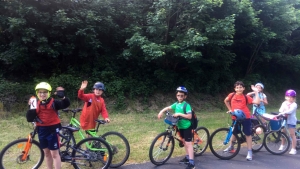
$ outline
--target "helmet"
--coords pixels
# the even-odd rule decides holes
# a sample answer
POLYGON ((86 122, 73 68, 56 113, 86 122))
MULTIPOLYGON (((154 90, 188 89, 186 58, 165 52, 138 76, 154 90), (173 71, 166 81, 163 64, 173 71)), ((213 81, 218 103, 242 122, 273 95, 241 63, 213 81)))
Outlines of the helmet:
POLYGON ((186 94, 188 93, 188 91, 184 86, 180 86, 175 90, 178 92, 182 92, 186 94))
POLYGON ((51 85, 45 82, 40 82, 42 83, 37 84, 36 88, 35 86, 36 94, 38 97, 38 90, 40 89, 44 89, 48 91, 48 96, 47 100, 50 96, 50 94, 52 90, 52 87, 50 86, 51 85))
POLYGON ((93 89, 97 89, 105 91, 105 87, 103 83, 101 82, 96 82, 93 87, 93 89))
POLYGON ((44 89, 49 91, 50 93, 52 91, 52 87, 50 86, 51 85, 45 82, 42 82, 38 84, 37 85, 35 88, 36 92, 38 89, 44 89))
POLYGON ((243 111, 239 109, 234 109, 234 110, 231 114, 236 117, 237 122, 238 121, 241 121, 245 119, 246 119, 246 117, 243 111))
POLYGON ((264 89, 264 85, 262 83, 258 83, 254 85, 257 86, 261 86, 262 89, 264 89))
POLYGON ((297 97, 296 96, 296 92, 294 90, 290 89, 286 91, 285 96, 297 97))

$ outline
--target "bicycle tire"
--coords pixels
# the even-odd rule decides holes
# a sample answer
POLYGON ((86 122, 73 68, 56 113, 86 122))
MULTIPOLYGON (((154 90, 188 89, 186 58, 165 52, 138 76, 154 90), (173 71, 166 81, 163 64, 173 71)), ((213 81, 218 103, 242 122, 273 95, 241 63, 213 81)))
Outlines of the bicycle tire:
POLYGON ((130 146, 128 141, 125 137, 125 136, 120 133, 112 131, 106 133, 101 136, 111 147, 113 156, 110 166, 112 168, 116 168, 121 166, 128 160, 130 152, 130 146))
POLYGON ((159 134, 154 138, 151 144, 149 151, 149 157, 151 162, 155 165, 161 165, 168 161, 172 154, 174 150, 174 137, 169 135, 171 134, 170 133, 166 131, 159 134))
POLYGON ((86 168, 91 169, 99 169, 99 168, 103 169, 107 169, 109 166, 111 162, 112 158, 112 152, 108 143, 104 140, 102 138, 90 137, 91 138, 86 138, 77 143, 73 149, 71 159, 72 157, 72 164, 75 169, 84 169, 86 168), (92 145, 91 149, 86 145, 92 145))
MULTIPOLYGON (((209 146, 212 153, 217 157, 223 160, 228 160, 234 157, 239 153, 241 145, 240 141, 237 141, 236 142, 235 146, 234 144, 235 150, 234 152, 230 152, 224 151, 230 144, 224 144, 224 141, 227 136, 228 132, 229 132, 229 128, 219 128, 212 133, 209 140, 209 146)), ((237 139, 238 140, 239 140, 239 138, 236 134, 232 133, 237 139)))
POLYGON ((201 139, 199 143, 196 144, 194 139, 194 146, 193 144, 194 154, 195 156, 199 156, 203 154, 206 150, 208 146, 209 138, 209 132, 207 128, 203 127, 199 127, 195 129, 195 132, 200 138, 201 139))
POLYGON ((10 169, 14 168, 23 169, 38 169, 41 165, 44 159, 44 153, 42 149, 41 150, 40 145, 36 140, 32 140, 32 144, 28 155, 26 161, 21 161, 22 153, 23 152, 28 140, 27 138, 22 138, 24 139, 19 139, 12 142, 5 146, 2 150, 0 154, 0 168, 3 169, 10 169), (33 158, 37 158, 36 160, 33 158))
POLYGON ((72 131, 69 130, 65 128, 63 128, 59 131, 59 135, 63 135, 60 138, 60 154, 62 162, 66 161, 65 160, 65 157, 71 157, 71 156, 73 149, 72 150, 71 146, 75 146, 76 145, 76 141, 74 136, 72 132, 72 131), (64 138, 65 137, 67 138, 64 138))
POLYGON ((264 145, 267 151, 275 155, 280 155, 286 153, 289 149, 291 144, 289 138, 284 132, 278 131, 271 131, 266 134, 264 141, 264 145), (281 139, 284 139, 285 143, 285 144, 282 150, 279 150, 279 148, 281 144, 281 139), (276 137, 273 136, 276 135, 276 137))
POLYGON ((260 124, 255 126, 252 129, 252 150, 253 152, 257 152, 261 150, 264 145, 264 141, 266 130, 265 126, 260 124), (261 131, 262 132, 256 132, 259 127, 261 131))
POLYGON ((300 127, 296 129, 297 132, 295 133, 296 137, 296 148, 297 150, 300 149, 300 135, 297 134, 298 133, 300 134, 300 127))

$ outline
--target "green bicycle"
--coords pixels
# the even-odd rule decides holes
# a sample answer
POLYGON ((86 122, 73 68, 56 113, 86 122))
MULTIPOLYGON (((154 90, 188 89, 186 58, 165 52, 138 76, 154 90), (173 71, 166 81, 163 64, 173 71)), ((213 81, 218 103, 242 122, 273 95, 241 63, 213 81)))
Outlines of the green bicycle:
MULTIPOLYGON (((129 143, 125 136, 120 133, 114 131, 110 131, 105 133, 102 135, 98 136, 98 130, 101 124, 105 124, 106 122, 105 120, 101 120, 97 119, 98 120, 94 120, 97 122, 97 126, 95 130, 88 130, 84 132, 83 130, 79 130, 78 134, 83 140, 85 137, 85 132, 89 135, 93 137, 100 137, 104 139, 110 146, 112 151, 113 157, 112 161, 111 162, 110 167, 115 168, 119 167, 125 163, 129 157, 130 152, 130 148, 129 143)), ((70 122, 67 126, 80 128, 80 122, 75 118, 77 112, 81 112, 82 110, 81 108, 78 108, 74 109, 64 109, 61 111, 68 113, 68 112, 72 112, 72 116, 70 122)), ((61 130, 62 135, 70 137, 72 144, 76 144, 75 138, 71 134, 68 130, 61 130)))

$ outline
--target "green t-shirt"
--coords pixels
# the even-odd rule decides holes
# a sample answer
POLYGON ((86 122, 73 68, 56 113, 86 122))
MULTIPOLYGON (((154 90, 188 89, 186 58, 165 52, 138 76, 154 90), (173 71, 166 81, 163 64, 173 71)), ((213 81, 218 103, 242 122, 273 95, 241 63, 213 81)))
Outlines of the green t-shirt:
MULTIPOLYGON (((171 105, 172 110, 176 113, 174 114, 179 113, 184 114, 184 109, 183 111, 184 104, 187 102, 183 101, 182 103, 175 102, 175 103, 171 105)), ((179 129, 186 129, 190 127, 191 125, 191 121, 188 119, 182 118, 178 121, 177 125, 179 129)), ((190 104, 187 104, 186 107, 186 113, 188 114, 192 112, 190 104)))

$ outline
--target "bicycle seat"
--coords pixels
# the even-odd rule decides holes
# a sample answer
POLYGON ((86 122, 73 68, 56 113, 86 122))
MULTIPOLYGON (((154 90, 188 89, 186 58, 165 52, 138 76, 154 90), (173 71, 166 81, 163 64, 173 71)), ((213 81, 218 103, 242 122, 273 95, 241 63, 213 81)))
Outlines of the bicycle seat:
POLYGON ((107 122, 104 120, 100 120, 99 119, 95 120, 95 121, 101 124, 105 124, 107 122))
POLYGON ((69 130, 73 132, 81 130, 80 129, 80 128, 68 126, 63 126, 62 128, 69 130))

